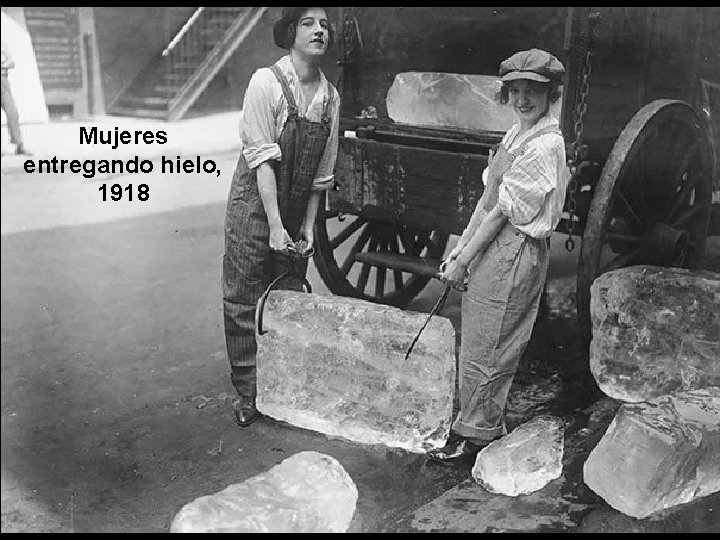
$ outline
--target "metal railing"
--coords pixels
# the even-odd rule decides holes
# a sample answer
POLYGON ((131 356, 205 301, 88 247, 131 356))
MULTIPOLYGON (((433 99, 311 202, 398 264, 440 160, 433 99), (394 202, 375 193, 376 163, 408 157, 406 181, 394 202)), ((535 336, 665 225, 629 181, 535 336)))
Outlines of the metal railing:
POLYGON ((161 93, 162 104, 166 110, 178 89, 183 86, 192 75, 195 66, 207 52, 205 48, 208 41, 208 21, 210 8, 198 7, 188 19, 162 52, 164 77, 161 85, 165 87, 161 93))
POLYGON ((170 101, 167 120, 177 120, 182 116, 197 98, 210 81, 242 42, 269 8, 265 7, 248 7, 246 8, 208 8, 207 17, 209 22, 221 20, 228 16, 229 25, 222 24, 222 29, 210 27, 213 32, 221 32, 216 34, 213 45, 207 47, 202 56, 202 60, 180 90, 170 101))
POLYGON ((194 100, 207 83, 206 79, 212 77, 244 38, 259 18, 269 8, 226 8, 201 7, 196 9, 162 52, 163 70, 161 97, 154 98, 155 106, 162 106, 170 118, 184 113, 185 101, 194 100))
POLYGON ((198 7, 193 14, 183 26, 180 30, 163 51, 161 56, 165 57, 169 55, 177 45, 199 17, 205 8, 203 7, 198 7))

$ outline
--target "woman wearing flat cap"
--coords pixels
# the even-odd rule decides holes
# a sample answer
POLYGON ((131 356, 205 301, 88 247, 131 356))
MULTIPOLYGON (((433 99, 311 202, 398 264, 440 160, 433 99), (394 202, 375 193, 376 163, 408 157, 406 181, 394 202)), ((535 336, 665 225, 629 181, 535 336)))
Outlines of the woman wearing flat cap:
POLYGON ((558 90, 564 70, 562 63, 547 51, 532 49, 516 53, 501 63, 499 73, 502 83, 499 99, 513 108, 518 120, 507 132, 496 152, 492 154, 482 177, 485 189, 470 220, 457 245, 442 264, 442 280, 449 285, 460 286, 468 277, 468 289, 462 300, 462 336, 459 361, 460 410, 452 425, 452 435, 446 447, 431 452, 430 457, 444 461, 475 453, 490 442, 507 433, 504 420, 507 396, 521 357, 530 339, 546 278, 549 259, 548 239, 560 220, 569 178, 563 138, 557 120, 550 111, 550 105, 561 97, 558 90))
MULTIPOLYGON (((288 7, 273 27, 274 43, 290 52, 270 67, 258 69, 252 76, 245 93, 240 130, 242 149, 232 180, 225 217, 225 250, 222 273, 226 346, 231 367, 231 379, 239 395, 232 404, 236 421, 243 428, 256 420, 256 346, 254 317, 257 302, 268 285, 288 268, 288 251, 293 250, 307 256, 313 249, 313 228, 318 208, 325 191, 332 183, 338 145, 339 113, 339 94, 320 69, 320 65, 333 41, 333 32, 324 7, 288 7)), ((282 283, 277 288, 300 289, 301 275, 298 279, 282 283)), ((299 265, 303 274, 307 267, 307 258, 299 265)))

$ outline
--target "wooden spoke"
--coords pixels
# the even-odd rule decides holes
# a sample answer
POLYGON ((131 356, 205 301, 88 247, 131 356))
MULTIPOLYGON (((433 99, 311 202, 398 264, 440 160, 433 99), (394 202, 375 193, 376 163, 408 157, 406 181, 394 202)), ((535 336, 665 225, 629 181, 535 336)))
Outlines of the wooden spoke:
POLYGON ((400 238, 406 254, 416 255, 419 254, 415 252, 415 241, 407 231, 404 230, 399 233, 400 238))
POLYGON ((402 271, 396 270, 394 270, 393 273, 395 289, 400 291, 403 287, 403 276, 402 271))
MULTIPOLYGON (((680 144, 676 144, 671 152, 670 152, 665 156, 660 156, 659 159, 667 162, 674 178, 678 173, 682 174, 683 168, 684 170, 698 151, 698 146, 689 147, 686 145, 680 144)), ((680 132, 673 135, 673 140, 676 140, 683 136, 680 132)), ((692 133, 685 135, 688 136, 692 136, 692 133)))
POLYGON ((645 192, 644 181, 641 170, 641 165, 638 159, 634 164, 634 169, 636 170, 635 183, 638 189, 637 198, 642 206, 642 210, 643 216, 647 217, 648 210, 645 192))
POLYGON ((675 218, 671 224, 672 227, 679 227, 685 224, 689 221, 695 217, 702 214, 707 209, 701 205, 696 205, 689 208, 683 213, 675 218))
POLYGON ((677 212, 682 208, 683 204, 692 191, 695 187, 695 182, 689 179, 687 180, 683 186, 680 191, 676 194, 671 207, 666 214, 668 222, 675 219, 677 212))
POLYGON ((363 293, 367 284, 371 267, 369 264, 363 264, 358 280, 357 285, 357 290, 363 293))
MULTIPOLYGON (((381 298, 384 296, 384 292, 386 273, 386 267, 376 267, 376 283, 375 296, 381 298)), ((379 251, 387 251, 384 249, 384 245, 381 245, 379 251)))
POLYGON ((417 255, 421 255, 425 248, 429 246, 430 240, 430 233, 426 232, 422 232, 424 233, 419 234, 414 244, 415 248, 415 252, 417 255))
POLYGON ((437 247, 436 244, 434 236, 432 234, 427 237, 425 244, 428 249, 432 249, 437 247))
MULTIPOLYGON (((363 264, 358 281, 358 290, 364 291, 368 281, 371 265, 367 264, 363 264)), ((378 241, 376 238, 372 238, 370 241, 367 252, 371 253, 376 251, 378 243, 378 241)))
POLYGON ((366 220, 359 216, 334 238, 330 241, 330 245, 333 250, 337 248, 341 244, 345 241, 364 225, 367 223, 366 220))
MULTIPOLYGON (((402 272, 398 270, 394 270, 393 273, 395 290, 401 290, 403 286, 403 279, 402 272)), ((389 243, 389 247, 391 252, 400 253, 398 239, 397 235, 393 235, 389 243)))
POLYGON ((634 219, 635 223, 638 227, 642 229, 643 225, 642 220, 638 217, 633 208, 629 203, 625 197, 623 196, 622 192, 618 191, 617 194, 619 199, 623 204, 630 215, 634 219))
POLYGON ((690 152, 685 152, 682 156, 679 162, 678 166, 673 168, 673 177, 676 178, 680 177, 687 169, 690 164, 696 157, 697 149, 693 149, 696 151, 690 152))
POLYGON ((347 276, 355 261, 355 257, 359 251, 363 248, 370 238, 371 232, 370 227, 364 229, 360 236, 351 249, 342 265, 340 269, 344 277, 347 276))

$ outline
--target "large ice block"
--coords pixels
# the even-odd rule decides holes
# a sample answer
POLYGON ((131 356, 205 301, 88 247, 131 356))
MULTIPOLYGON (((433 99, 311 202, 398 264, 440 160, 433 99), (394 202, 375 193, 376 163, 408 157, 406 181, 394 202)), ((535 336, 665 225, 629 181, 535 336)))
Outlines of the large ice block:
POLYGON ((264 414, 300 427, 364 443, 381 444, 419 453, 445 445, 450 427, 455 379, 455 334, 451 321, 439 316, 433 317, 406 361, 406 350, 428 315, 351 298, 286 291, 272 291, 267 299, 263 325, 268 333, 258 336, 257 370, 258 392, 257 407, 264 414))
MULTIPOLYGON (((387 108, 389 117, 399 124, 436 128, 458 129, 470 131, 488 131, 505 132, 518 120, 510 105, 500 103, 497 98, 502 83, 496 75, 461 74, 432 72, 406 72, 397 74, 387 96, 387 108)), ((559 119, 561 99, 551 105, 551 111, 559 119)))
POLYGON ((711 388, 668 396, 662 396, 646 403, 630 403, 622 406, 601 440, 588 457, 584 465, 584 483, 604 499, 612 507, 632 517, 644 518, 658 511, 720 491, 720 388, 711 388))
POLYGON ((627 402, 643 401, 663 395, 720 385, 720 274, 708 271, 650 266, 633 266, 605 273, 595 280, 591 289, 591 308, 593 335, 590 350, 590 369, 599 386, 608 396, 627 402))

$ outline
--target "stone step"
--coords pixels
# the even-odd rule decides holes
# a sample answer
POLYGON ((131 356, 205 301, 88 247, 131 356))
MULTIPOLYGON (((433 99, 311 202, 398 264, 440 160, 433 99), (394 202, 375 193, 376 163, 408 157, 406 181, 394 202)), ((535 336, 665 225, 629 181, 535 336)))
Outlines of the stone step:
POLYGON ((151 109, 145 109, 139 108, 115 106, 108 111, 110 115, 133 117, 153 118, 166 120, 168 115, 167 110, 151 109))
POLYGON ((167 108, 168 104, 168 99, 163 97, 153 96, 128 96, 121 101, 120 105, 126 107, 163 108, 167 108))

